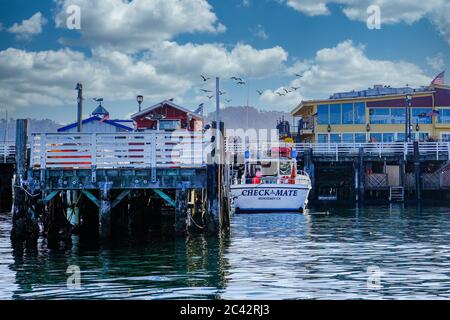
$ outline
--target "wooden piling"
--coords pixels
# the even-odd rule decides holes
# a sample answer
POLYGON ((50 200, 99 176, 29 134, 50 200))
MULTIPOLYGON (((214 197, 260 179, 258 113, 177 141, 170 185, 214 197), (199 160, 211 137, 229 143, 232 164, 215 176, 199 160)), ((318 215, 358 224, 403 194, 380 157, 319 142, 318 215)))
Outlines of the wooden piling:
POLYGON ((414 141, 413 148, 414 146, 414 162, 415 182, 416 196, 416 200, 419 201, 421 200, 421 192, 422 186, 421 175, 420 158, 419 147, 419 143, 418 141, 414 141))
POLYGON ((365 190, 365 175, 364 154, 364 150, 361 146, 359 149, 358 166, 358 199, 360 204, 364 204, 365 190))
POLYGON ((188 195, 189 193, 187 189, 183 188, 176 190, 176 197, 175 204, 176 202, 175 215, 175 233, 178 235, 185 235, 187 231, 188 208, 188 195))
POLYGON ((218 135, 217 124, 216 122, 212 122, 212 128, 213 134, 211 139, 214 146, 212 150, 210 155, 208 155, 207 168, 207 221, 207 231, 210 233, 217 233, 219 229, 220 221, 219 215, 218 194, 218 176, 217 153, 219 152, 217 149, 217 139, 219 139, 218 135))
POLYGON ((112 182, 105 182, 100 190, 100 205, 99 209, 100 213, 99 233, 101 237, 106 238, 111 236, 111 190, 112 182))
POLYGON ((17 119, 16 124, 16 154, 15 158, 16 162, 16 175, 14 183, 14 198, 13 221, 13 225, 11 233, 12 242, 18 245, 25 242, 27 246, 36 246, 39 233, 39 227, 37 221, 37 216, 28 210, 28 198, 24 183, 27 179, 27 143, 28 123, 28 119, 17 119))

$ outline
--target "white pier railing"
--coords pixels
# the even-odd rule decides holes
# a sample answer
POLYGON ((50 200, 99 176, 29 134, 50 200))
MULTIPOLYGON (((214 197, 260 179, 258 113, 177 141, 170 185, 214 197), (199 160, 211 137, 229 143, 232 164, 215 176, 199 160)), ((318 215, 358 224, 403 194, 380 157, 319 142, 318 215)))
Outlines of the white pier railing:
POLYGON ((63 168, 76 169, 87 169, 91 168, 104 169, 149 168, 169 168, 200 167, 204 165, 203 148, 204 148, 202 132, 192 132, 183 131, 179 132, 131 133, 104 134, 100 133, 58 133, 32 134, 31 144, 30 166, 34 169, 59 169, 63 168))
POLYGON ((13 160, 15 156, 15 146, 14 142, 5 142, 1 144, 0 145, 0 162, 5 163, 6 163, 13 160))
MULTIPOLYGON (((414 142, 405 143, 403 142, 381 143, 285 143, 276 141, 272 142, 264 141, 252 142, 230 142, 234 139, 226 139, 226 151, 231 154, 242 153, 249 149, 252 158, 256 152, 263 154, 272 149, 291 148, 296 150, 298 154, 302 155, 309 150, 312 150, 314 156, 332 157, 337 161, 345 157, 354 156, 358 156, 361 148, 362 148, 364 156, 375 156, 380 157, 393 156, 406 158, 414 154, 414 142)), ((418 142, 420 156, 424 156, 438 160, 450 160, 450 142, 418 142)))

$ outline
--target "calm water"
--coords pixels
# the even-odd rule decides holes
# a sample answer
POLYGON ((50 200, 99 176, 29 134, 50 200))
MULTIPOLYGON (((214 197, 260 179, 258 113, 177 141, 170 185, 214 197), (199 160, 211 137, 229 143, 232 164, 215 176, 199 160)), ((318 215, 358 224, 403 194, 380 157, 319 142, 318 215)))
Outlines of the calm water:
POLYGON ((13 253, 9 241, 10 217, 3 214, 0 218, 0 299, 61 299, 72 298, 95 299, 177 299, 182 298, 205 299, 217 298, 224 299, 365 299, 450 298, 450 207, 407 208, 386 206, 361 209, 336 209, 330 212, 312 211, 305 215, 242 215, 233 217, 231 234, 219 240, 196 235, 186 240, 160 239, 139 244, 130 242, 98 250, 82 249, 75 236, 72 251, 58 252, 41 249, 36 253, 13 253), (69 265, 78 265, 81 270, 81 289, 66 289, 66 270, 69 265), (367 287, 367 267, 378 267, 381 272, 379 289, 367 287))

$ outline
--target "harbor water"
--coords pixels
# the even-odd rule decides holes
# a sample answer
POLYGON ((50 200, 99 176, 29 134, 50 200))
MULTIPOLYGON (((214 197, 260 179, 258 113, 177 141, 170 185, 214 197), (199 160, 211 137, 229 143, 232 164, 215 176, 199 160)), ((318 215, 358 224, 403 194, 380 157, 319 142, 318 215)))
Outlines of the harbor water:
POLYGON ((41 241, 37 251, 16 252, 12 249, 9 237, 11 226, 11 214, 0 214, 0 299, 414 299, 433 299, 450 298, 450 207, 423 207, 395 205, 353 209, 311 209, 305 214, 267 214, 235 215, 232 220, 231 231, 220 238, 192 235, 186 239, 157 235, 143 241, 130 240, 93 247, 83 244, 76 235, 70 250, 60 251, 48 250, 41 241), (68 279, 74 266, 80 270, 79 287, 68 286, 68 279))

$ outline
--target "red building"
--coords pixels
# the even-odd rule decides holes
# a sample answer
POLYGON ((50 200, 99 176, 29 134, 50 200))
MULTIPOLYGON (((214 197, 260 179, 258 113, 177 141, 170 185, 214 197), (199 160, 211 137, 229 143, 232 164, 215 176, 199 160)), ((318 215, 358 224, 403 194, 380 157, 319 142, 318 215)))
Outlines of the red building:
POLYGON ((199 115, 170 101, 166 100, 147 108, 146 108, 140 112, 133 114, 131 117, 135 123, 137 131, 156 130, 164 130, 168 131, 179 130, 197 131, 202 130, 204 121, 203 116, 199 115))

